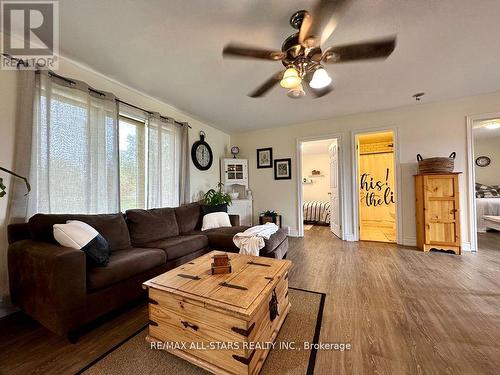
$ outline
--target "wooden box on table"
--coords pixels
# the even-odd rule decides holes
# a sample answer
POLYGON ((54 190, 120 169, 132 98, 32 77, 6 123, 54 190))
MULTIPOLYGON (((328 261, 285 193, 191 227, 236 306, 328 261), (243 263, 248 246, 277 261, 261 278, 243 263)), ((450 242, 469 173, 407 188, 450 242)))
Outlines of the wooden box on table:
POLYGON ((209 371, 218 374, 258 374, 269 351, 265 344, 274 341, 290 308, 288 297, 288 272, 291 266, 290 261, 228 253, 233 271, 229 274, 211 275, 211 265, 214 255, 223 253, 214 251, 146 282, 143 285, 148 288, 150 321, 148 341, 166 343, 165 350, 209 371))

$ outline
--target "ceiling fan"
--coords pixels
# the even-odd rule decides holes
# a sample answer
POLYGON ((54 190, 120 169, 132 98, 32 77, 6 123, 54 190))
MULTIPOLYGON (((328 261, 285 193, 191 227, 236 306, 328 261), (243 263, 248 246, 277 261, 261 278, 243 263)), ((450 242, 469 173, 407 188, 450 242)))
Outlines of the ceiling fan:
POLYGON ((333 90, 332 81, 322 64, 333 64, 373 59, 385 59, 392 53, 396 45, 396 36, 346 45, 335 46, 322 50, 322 43, 328 39, 336 27, 340 18, 349 4, 352 0, 319 0, 312 12, 301 10, 294 13, 290 19, 290 25, 299 31, 285 39, 280 51, 252 47, 234 43, 227 44, 223 50, 223 57, 236 57, 261 59, 275 61, 281 61, 285 68, 275 74, 250 94, 248 96, 255 98, 263 96, 278 83, 284 88, 288 89, 288 96, 292 98, 302 98, 305 94, 303 86, 316 98, 326 95, 333 90))

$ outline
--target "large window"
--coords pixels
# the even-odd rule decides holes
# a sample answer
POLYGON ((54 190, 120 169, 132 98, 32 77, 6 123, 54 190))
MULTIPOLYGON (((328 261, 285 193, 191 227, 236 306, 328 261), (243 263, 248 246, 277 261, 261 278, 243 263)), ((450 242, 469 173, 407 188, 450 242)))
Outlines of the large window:
POLYGON ((147 208, 177 206, 179 202, 180 133, 179 127, 169 122, 151 116, 141 118, 140 114, 130 115, 123 111, 119 117, 120 198, 120 207, 122 211, 135 208, 147 208))
POLYGON ((146 127, 144 122, 123 116, 119 117, 119 139, 120 173, 120 205, 122 211, 133 208, 146 208, 146 194, 145 190, 146 182, 146 143, 145 139, 146 135, 146 127))
MULTIPOLYGON (((32 153, 29 179, 33 188, 26 207, 29 216, 37 212, 50 213, 103 213, 123 211, 128 209, 176 206, 180 203, 181 187, 184 200, 187 184, 181 184, 181 153, 187 157, 187 128, 179 127, 172 119, 125 105, 119 105, 113 95, 92 90, 80 81, 70 82, 41 72, 37 77, 36 96, 32 134, 32 153)), ((184 177, 187 164, 182 163, 184 177)))

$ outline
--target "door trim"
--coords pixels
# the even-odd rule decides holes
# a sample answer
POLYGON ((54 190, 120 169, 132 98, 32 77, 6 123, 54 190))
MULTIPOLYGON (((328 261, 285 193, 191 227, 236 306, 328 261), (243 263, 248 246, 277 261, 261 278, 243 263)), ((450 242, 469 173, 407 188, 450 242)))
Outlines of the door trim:
POLYGON ((339 194, 340 224, 341 228, 340 232, 342 241, 346 238, 345 232, 346 212, 345 206, 346 200, 345 194, 347 190, 344 177, 344 160, 349 160, 344 157, 346 148, 343 140, 345 136, 341 133, 334 133, 317 136, 303 137, 298 137, 296 140, 297 166, 296 164, 297 176, 297 216, 298 220, 297 225, 297 233, 298 237, 304 237, 303 212, 303 200, 302 177, 302 153, 301 146, 303 142, 333 139, 337 139, 337 143, 340 150, 338 154, 339 176, 339 194))
POLYGON ((359 220, 359 193, 358 178, 359 172, 358 153, 356 147, 356 139, 359 134, 364 134, 377 133, 387 131, 392 131, 393 133, 395 176, 396 194, 397 198, 396 203, 396 240, 397 244, 403 244, 404 235, 403 237, 402 213, 401 184, 400 157, 399 136, 397 127, 381 127, 379 128, 372 128, 352 130, 351 133, 352 180, 353 192, 352 201, 353 213, 353 241, 359 241, 360 236, 359 229, 360 225, 359 220))
POLYGON ((474 143, 473 128, 474 122, 486 120, 500 117, 500 112, 491 112, 493 113, 488 113, 476 115, 466 116, 466 127, 467 149, 467 187, 468 217, 469 223, 468 227, 469 231, 470 247, 470 251, 478 251, 477 225, 477 221, 475 193, 475 172, 474 149, 474 143))

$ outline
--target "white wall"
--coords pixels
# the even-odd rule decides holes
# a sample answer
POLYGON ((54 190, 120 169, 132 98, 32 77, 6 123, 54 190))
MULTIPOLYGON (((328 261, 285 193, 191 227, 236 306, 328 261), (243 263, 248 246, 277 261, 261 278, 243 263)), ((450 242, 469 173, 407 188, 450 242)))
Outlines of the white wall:
POLYGON ((500 137, 494 137, 492 138, 476 138, 474 141, 474 148, 475 158, 482 156, 488 156, 491 160, 490 166, 482 167, 475 166, 475 176, 476 182, 488 185, 500 185, 500 137))
MULTIPOLYGON (((0 71, 0 165, 9 169, 13 166, 14 141, 14 133, 16 96, 15 89, 17 76, 15 72, 9 71, 0 71)), ((0 299, 8 293, 8 282, 6 262, 7 234, 7 225, 5 216, 7 208, 7 195, 0 199, 0 299)), ((6 186, 10 186, 10 176, 0 171, 0 174, 6 186)))
MULTIPOLYGON (((204 123, 187 114, 180 111, 169 105, 147 95, 143 94, 112 79, 104 76, 88 68, 63 58, 60 63, 60 69, 56 73, 86 82, 97 89, 111 92, 121 99, 132 104, 175 118, 176 120, 188 122, 192 127, 190 131, 190 145, 199 138, 199 131, 203 130, 206 134, 206 140, 211 146, 214 153, 214 163, 209 171, 199 171, 191 162, 190 169, 190 178, 191 200, 197 199, 200 193, 215 185, 219 180, 219 159, 227 154, 230 147, 230 138, 228 134, 204 123)), ((11 170, 13 163, 16 102, 16 84, 17 76, 15 71, 0 71, 0 165, 11 170)), ((6 259, 6 224, 5 219, 8 195, 0 200, 0 298, 8 293, 6 259)), ((9 186, 9 177, 2 173, 7 186, 9 186)))
POLYGON ((348 238, 353 234, 354 222, 352 211, 352 131, 357 129, 396 128, 398 135, 400 162, 398 172, 401 177, 401 194, 399 198, 402 225, 400 232, 403 244, 412 245, 416 244, 414 189, 413 175, 416 171, 416 154, 421 153, 424 157, 439 156, 447 156, 453 151, 457 152, 456 165, 455 170, 465 172, 460 176, 462 241, 466 249, 469 244, 469 218, 467 202, 468 196, 466 178, 467 174, 466 135, 466 116, 476 114, 500 111, 500 92, 431 104, 421 103, 392 110, 359 114, 279 128, 268 129, 231 135, 231 143, 240 147, 242 157, 249 158, 249 179, 254 198, 254 209, 257 213, 272 207, 283 215, 284 224, 291 227, 291 232, 295 233, 297 226, 297 209, 296 142, 298 137, 310 137, 338 133, 343 134, 344 144, 340 146, 343 154, 347 201, 345 206, 349 219, 343 224, 348 238), (256 169, 255 150, 264 147, 273 147, 273 158, 292 158, 292 180, 274 181, 272 169, 256 169))
POLYGON ((303 176, 301 176, 313 181, 312 183, 303 184, 303 197, 304 201, 329 201, 329 197, 328 193, 330 192, 329 184, 330 174, 329 156, 327 152, 320 154, 303 154, 302 161, 302 170, 303 176), (321 171, 321 176, 317 177, 311 177, 311 172, 313 169, 321 171))

